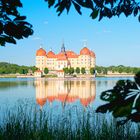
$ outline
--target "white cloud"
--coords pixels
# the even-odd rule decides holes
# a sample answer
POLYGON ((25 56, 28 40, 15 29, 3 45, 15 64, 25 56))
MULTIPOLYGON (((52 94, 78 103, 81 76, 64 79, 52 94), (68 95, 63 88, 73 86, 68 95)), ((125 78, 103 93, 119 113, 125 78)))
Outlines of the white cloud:
POLYGON ((100 34, 108 34, 112 32, 111 30, 106 30, 106 29, 102 31, 100 31, 94 32, 99 35, 100 34))
POLYGON ((44 21, 44 24, 47 25, 48 23, 48 21, 44 21))
POLYGON ((33 37, 32 40, 43 40, 39 37, 33 37))
POLYGON ((103 33, 111 33, 111 31, 109 30, 103 30, 103 33))

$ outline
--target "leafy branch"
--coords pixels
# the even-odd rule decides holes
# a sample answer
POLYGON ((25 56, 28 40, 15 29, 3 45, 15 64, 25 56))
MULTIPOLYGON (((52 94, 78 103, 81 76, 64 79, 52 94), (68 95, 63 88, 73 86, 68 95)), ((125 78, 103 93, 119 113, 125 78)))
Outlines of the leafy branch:
POLYGON ((139 72, 135 75, 134 80, 135 81, 127 80, 119 80, 116 84, 113 89, 102 92, 101 97, 100 97, 102 100, 107 102, 106 104, 102 105, 97 108, 96 112, 104 113, 109 112, 113 113, 112 114, 115 118, 119 118, 118 123, 118 125, 123 124, 124 124, 130 120, 134 122, 140 122, 140 72, 139 72))
POLYGON ((123 14, 127 17, 131 15, 134 15, 135 18, 138 15, 139 22, 140 20, 140 3, 135 0, 45 0, 48 4, 48 6, 49 8, 53 6, 54 6, 55 9, 56 7, 56 11, 58 14, 59 17, 65 9, 66 10, 68 14, 71 6, 72 5, 73 5, 75 9, 80 15, 82 14, 81 9, 82 8, 86 8, 91 10, 92 11, 90 15, 91 18, 94 19, 98 18, 99 22, 103 17, 112 18, 114 16, 118 16, 118 17, 122 14, 123 14))

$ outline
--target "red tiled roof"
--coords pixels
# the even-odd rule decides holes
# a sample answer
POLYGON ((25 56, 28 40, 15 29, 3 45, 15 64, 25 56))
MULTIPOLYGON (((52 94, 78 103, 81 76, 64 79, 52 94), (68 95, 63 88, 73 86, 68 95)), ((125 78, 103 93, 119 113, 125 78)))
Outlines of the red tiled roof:
POLYGON ((34 72, 43 72, 41 70, 37 70, 34 72))
POLYGON ((47 57, 50 58, 56 58, 56 56, 54 52, 50 51, 47 53, 47 57))
POLYGON ((87 47, 83 47, 85 48, 81 49, 80 54, 81 55, 90 55, 90 51, 87 47))
POLYGON ((36 55, 37 56, 46 56, 46 52, 43 48, 39 48, 41 49, 37 50, 36 55))
POLYGON ((70 58, 78 58, 78 56, 75 52, 71 51, 66 51, 67 57, 70 58))
POLYGON ((66 54, 65 54, 62 52, 60 52, 57 56, 57 60, 67 60, 66 54))
POLYGON ((64 70, 57 70, 57 72, 64 72, 64 70))
POLYGON ((94 57, 96 57, 94 52, 92 51, 90 51, 91 58, 92 57, 96 58, 94 57))

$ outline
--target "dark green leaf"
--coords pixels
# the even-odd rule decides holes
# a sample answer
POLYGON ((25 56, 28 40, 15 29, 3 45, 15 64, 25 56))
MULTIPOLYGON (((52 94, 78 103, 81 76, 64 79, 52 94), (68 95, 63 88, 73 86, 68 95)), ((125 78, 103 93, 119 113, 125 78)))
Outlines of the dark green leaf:
POLYGON ((57 12, 59 12, 58 15, 59 17, 65 8, 65 3, 63 2, 62 1, 60 5, 58 5, 57 12))
POLYGON ((140 14, 138 18, 138 19, 140 23, 140 14))
POLYGON ((77 12, 81 15, 82 14, 80 10, 81 8, 78 4, 73 1, 72 2, 77 12))
POLYGON ((134 10, 134 16, 137 16, 138 12, 138 8, 137 6, 134 10))
POLYGON ((26 18, 26 16, 18 16, 20 17, 16 17, 14 20, 14 21, 19 20, 25 20, 26 18))
POLYGON ((98 10, 94 9, 90 16, 93 18, 91 19, 96 19, 98 15, 98 10))
MULTIPOLYGON (((48 5, 50 9, 51 6, 53 6, 55 2, 55 0, 47 0, 48 1, 48 5)), ((46 0, 45 0, 46 1, 46 0)))

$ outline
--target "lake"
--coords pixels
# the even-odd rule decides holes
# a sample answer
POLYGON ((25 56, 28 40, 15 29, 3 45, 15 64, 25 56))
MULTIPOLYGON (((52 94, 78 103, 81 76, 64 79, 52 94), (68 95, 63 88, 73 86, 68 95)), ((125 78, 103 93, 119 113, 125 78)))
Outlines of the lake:
MULTIPOLYGON (((1 111, 3 111, 8 107, 12 107, 20 101, 25 101, 30 102, 30 105, 34 104, 35 105, 39 108, 41 109, 58 108, 54 111, 57 113, 59 111, 69 107, 76 107, 79 109, 85 109, 89 107, 95 109, 104 102, 100 100, 100 96, 101 92, 112 88, 118 80, 123 79, 128 79, 128 78, 96 78, 89 80, 60 80, 56 79, 50 80, 43 78, 35 78, 37 79, 29 78, 1 78, 0 81, 0 103, 1 111)), ((129 79, 133 79, 134 78, 130 78, 129 79)))
POLYGON ((109 113, 103 114, 95 112, 96 108, 104 103, 100 98, 101 93, 106 90, 113 88, 117 81, 121 79, 128 79, 133 80, 133 78, 95 78, 88 80, 73 79, 65 80, 38 78, 39 79, 29 78, 1 78, 0 81, 0 133, 3 138, 10 139, 49 139, 107 139, 105 138, 112 139, 139 139, 139 135, 140 129, 139 125, 130 123, 130 122, 125 125, 121 127, 116 127, 117 120, 109 113))

